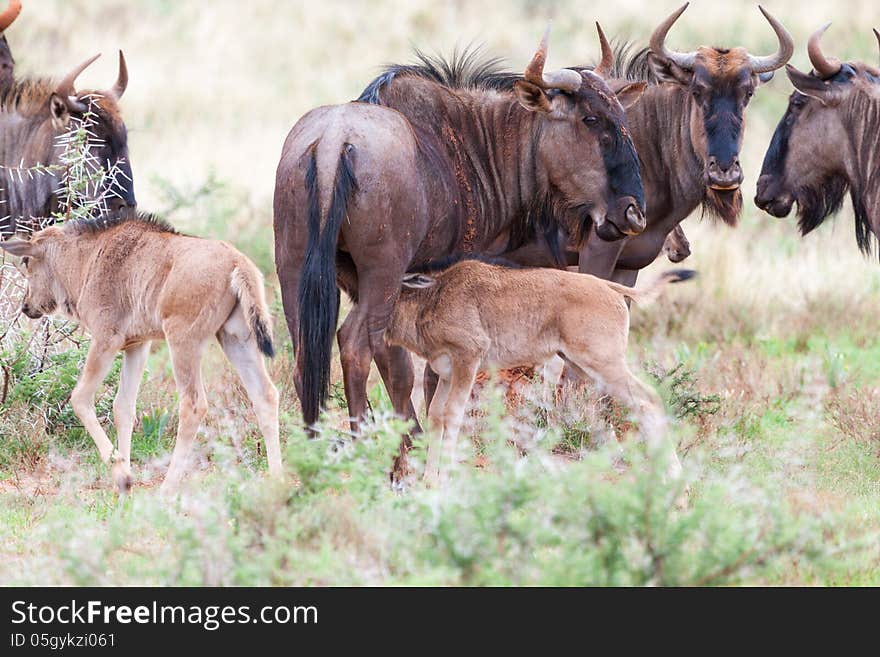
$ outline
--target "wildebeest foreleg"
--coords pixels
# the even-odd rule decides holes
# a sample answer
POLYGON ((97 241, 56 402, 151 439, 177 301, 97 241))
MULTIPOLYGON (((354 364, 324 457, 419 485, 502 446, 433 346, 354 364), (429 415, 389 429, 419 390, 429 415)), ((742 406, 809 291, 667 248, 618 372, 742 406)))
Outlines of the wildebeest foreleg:
POLYGON ((94 398, 97 388, 103 381, 110 369, 117 353, 122 345, 115 342, 103 342, 95 337, 90 345, 82 373, 71 395, 71 403, 75 413, 82 423, 97 446, 102 461, 110 466, 114 480, 120 490, 126 490, 126 477, 123 458, 113 446, 97 418, 94 402, 94 398))
POLYGON ((130 347, 124 351, 118 391, 113 404, 114 422, 116 426, 118 449, 123 460, 124 476, 122 482, 117 482, 121 492, 127 491, 131 485, 131 466, 130 462, 131 440, 133 430, 136 406, 136 401, 142 377, 150 349, 150 342, 146 342, 130 347))
POLYGON ((175 340, 166 329, 179 400, 179 422, 177 436, 168 471, 161 487, 162 493, 170 493, 175 491, 184 473, 190 454, 193 441, 202 420, 207 412, 207 402, 200 369, 201 358, 206 341, 189 338, 175 340))

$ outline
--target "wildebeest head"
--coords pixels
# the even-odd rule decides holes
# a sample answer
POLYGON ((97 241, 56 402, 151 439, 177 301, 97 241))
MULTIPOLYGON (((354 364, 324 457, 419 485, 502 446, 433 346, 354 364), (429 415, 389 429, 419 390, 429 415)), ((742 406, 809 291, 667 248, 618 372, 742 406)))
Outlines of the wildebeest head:
MULTIPOLYGON (((878 102, 880 98, 880 69, 863 63, 842 61, 823 55, 819 39, 829 26, 825 25, 810 37, 807 50, 814 70, 807 74, 787 65, 787 73, 795 89, 790 97, 788 107, 776 129, 764 160, 755 201, 759 207, 776 217, 787 216, 797 201, 800 230, 805 235, 840 208, 846 191, 850 189, 856 215, 856 228, 859 245, 864 251, 869 248, 870 229, 863 194, 880 183, 880 172, 874 159, 877 155, 878 102)), ((875 34, 880 44, 880 33, 875 29, 875 34)))
POLYGON ((118 104, 128 85, 128 71, 123 53, 119 50, 119 64, 117 80, 111 88, 106 90, 75 91, 74 84, 79 74, 101 55, 96 55, 73 70, 59 84, 49 98, 49 117, 56 133, 68 130, 71 120, 81 120, 90 112, 92 121, 91 131, 95 138, 91 154, 108 171, 115 169, 118 173, 109 184, 110 188, 96 192, 108 195, 108 209, 112 211, 125 207, 135 207, 136 203, 127 140, 127 131, 118 104))
POLYGON ((604 62, 593 71, 566 69, 549 72, 543 71, 547 53, 547 33, 525 72, 524 78, 515 83, 514 89, 521 106, 542 116, 537 135, 537 155, 542 170, 546 172, 548 186, 560 192, 567 206, 581 209, 594 223, 598 235, 604 240, 616 240, 627 234, 637 234, 645 228, 645 202, 637 155, 627 128, 624 107, 635 102, 647 86, 640 82, 629 83, 613 93, 602 77, 610 67, 613 54, 599 27, 604 62))
POLYGON ((743 177, 739 154, 743 137, 745 109, 757 87, 772 78, 774 70, 782 67, 792 56, 794 49, 792 38, 781 24, 762 8, 759 8, 777 35, 779 45, 778 52, 768 56, 752 56, 744 47, 720 48, 703 46, 692 52, 683 53, 670 50, 665 44, 668 31, 689 5, 685 4, 659 25, 651 37, 649 59, 656 74, 662 81, 676 84, 687 90, 691 98, 691 139, 698 157, 702 159, 709 204, 727 223, 734 223, 741 207, 740 187, 743 177))
POLYGON ((18 16, 22 8, 20 0, 9 0, 8 6, 0 15, 0 89, 10 86, 14 80, 14 60, 6 38, 5 31, 18 16))
POLYGON ((53 313, 64 300, 65 295, 58 274, 55 270, 53 243, 64 234, 59 226, 51 226, 35 234, 28 241, 16 239, 0 241, 0 249, 22 259, 20 270, 27 280, 27 288, 21 311, 28 317, 34 319, 53 313))

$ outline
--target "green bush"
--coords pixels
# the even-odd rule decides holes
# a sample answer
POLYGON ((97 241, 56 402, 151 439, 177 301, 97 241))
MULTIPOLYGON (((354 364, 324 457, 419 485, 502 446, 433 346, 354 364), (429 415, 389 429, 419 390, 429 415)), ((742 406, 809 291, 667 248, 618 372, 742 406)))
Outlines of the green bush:
MULTIPOLYGON (((664 481, 656 455, 647 455, 633 440, 627 449, 628 471, 619 476, 609 467, 613 453, 599 450, 576 462, 554 456, 551 433, 534 442, 526 457, 508 440, 513 428, 490 399, 483 436, 485 467, 475 468, 469 461, 454 468, 448 490, 427 490, 415 479, 402 494, 389 490, 387 471, 406 425, 380 413, 357 441, 327 429, 314 441, 299 433, 289 438, 286 459, 289 481, 281 484, 217 459, 219 473, 192 481, 176 505, 144 490, 98 519, 82 510, 66 516, 47 530, 47 540, 62 546, 59 567, 41 571, 58 573, 58 581, 92 585, 143 583, 186 585, 421 585, 707 585, 772 581, 776 573, 795 560, 801 570, 826 560, 834 530, 823 520, 798 518, 777 495, 727 474, 709 475, 692 485, 698 493, 687 511, 675 508, 682 484, 664 481)), ((422 443, 410 454, 418 470, 422 443)))
MULTIPOLYGON (((41 415, 46 433, 56 436, 70 436, 77 440, 83 434, 81 424, 71 408, 69 400, 83 367, 88 349, 88 342, 84 341, 68 350, 46 355, 41 358, 35 357, 29 350, 30 341, 28 334, 24 334, 9 351, 0 352, 0 361, 6 365, 10 379, 8 383, 6 398, 0 406, 0 427, 4 422, 4 417, 12 407, 23 407, 35 410, 41 415)), ((111 420, 113 398, 118 382, 121 363, 118 359, 105 380, 105 386, 99 390, 96 399, 96 408, 99 419, 111 420)))

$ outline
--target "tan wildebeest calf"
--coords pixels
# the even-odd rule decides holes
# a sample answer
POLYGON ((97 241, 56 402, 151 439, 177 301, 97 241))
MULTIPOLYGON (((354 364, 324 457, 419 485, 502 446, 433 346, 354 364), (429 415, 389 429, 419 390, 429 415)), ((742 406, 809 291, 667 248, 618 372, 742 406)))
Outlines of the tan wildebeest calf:
MULTIPOLYGON (((425 476, 429 484, 442 483, 447 477, 446 466, 441 467, 441 444, 445 464, 453 462, 455 446, 477 371, 539 365, 558 354, 582 377, 587 378, 631 408, 639 420, 641 431, 650 448, 658 447, 665 438, 666 416, 658 396, 629 371, 626 358, 630 315, 625 299, 646 300, 656 297, 666 284, 692 278, 693 271, 679 270, 666 272, 647 290, 637 290, 589 275, 551 269, 516 269, 466 259, 437 274, 407 274, 385 338, 389 344, 402 346, 425 359, 440 379, 428 413, 437 435, 429 446, 425 476)), ((669 445, 667 475, 678 478, 682 468, 673 447, 669 445)))
POLYGON ((180 416, 175 448, 162 488, 163 492, 173 491, 181 480, 197 429, 208 409, 200 368, 204 347, 215 337, 238 372, 252 402, 266 445, 270 473, 281 475, 277 392, 267 373, 261 354, 273 356, 271 325, 260 272, 250 260, 227 243, 177 234, 170 226, 148 215, 133 214, 120 218, 73 222, 41 230, 28 241, 16 240, 0 242, 0 248, 22 258, 28 288, 21 311, 31 319, 58 312, 78 322, 93 336, 85 364, 71 398, 73 409, 97 445, 102 460, 110 466, 118 491, 125 493, 131 488, 130 449, 137 395, 152 340, 165 339, 168 343, 179 396, 180 416), (120 351, 124 353, 118 392, 113 407, 119 448, 115 449, 95 415, 94 395, 120 351))

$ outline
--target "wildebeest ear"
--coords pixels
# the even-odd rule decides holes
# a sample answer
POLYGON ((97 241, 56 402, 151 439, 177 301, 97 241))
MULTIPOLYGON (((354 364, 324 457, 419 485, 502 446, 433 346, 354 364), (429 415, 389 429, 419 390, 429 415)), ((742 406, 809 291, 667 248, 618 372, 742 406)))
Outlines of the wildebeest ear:
POLYGON ((514 89, 519 102, 526 110, 546 113, 550 113, 552 109, 550 101, 543 89, 534 84, 521 80, 515 82, 514 89))
POLYGON ((436 283, 436 279, 428 275, 419 273, 410 273, 403 276, 402 283, 404 287, 415 289, 422 289, 430 287, 436 283))
POLYGON ((773 79, 775 71, 768 71, 770 72, 761 73, 757 75, 758 80, 759 84, 765 84, 769 82, 773 79))
POLYGON ((841 93, 838 87, 832 81, 824 81, 813 75, 809 75, 800 71, 792 65, 786 65, 786 72, 792 84, 796 90, 805 95, 819 100, 824 105, 832 105, 838 103, 841 97, 841 93))
POLYGON ((50 110, 53 126, 57 129, 66 129, 69 123, 70 115, 67 103, 58 94, 53 93, 50 98, 50 110))
POLYGON ((682 68, 672 61, 664 57, 660 57, 652 53, 648 53, 648 61, 652 69, 660 82, 668 82, 686 86, 691 84, 693 77, 693 72, 682 68))
POLYGON ((39 255, 41 248, 39 245, 26 241, 13 239, 14 240, 0 241, 0 248, 14 256, 23 257, 31 257, 39 255))
POLYGON ((624 109, 628 109, 636 103, 648 86, 646 82, 634 82, 625 85, 618 89, 611 88, 624 109))

